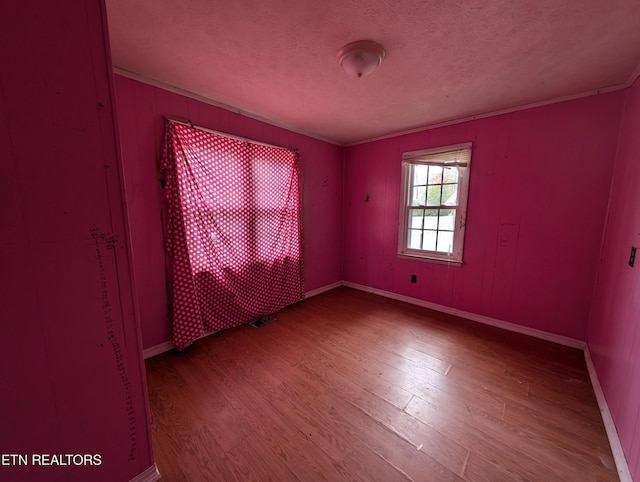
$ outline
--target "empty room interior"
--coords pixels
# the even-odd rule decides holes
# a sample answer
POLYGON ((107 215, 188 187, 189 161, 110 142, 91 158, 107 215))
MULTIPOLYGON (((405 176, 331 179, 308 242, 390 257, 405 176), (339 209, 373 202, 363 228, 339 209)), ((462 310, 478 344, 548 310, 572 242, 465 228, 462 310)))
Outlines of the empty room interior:
POLYGON ((634 259, 640 235, 640 7, 635 0, 349 1, 89 0, 62 3, 31 0, 7 5, 0 20, 0 90, 2 335, 0 481, 114 482, 267 480, 298 481, 640 481, 640 260, 634 259))

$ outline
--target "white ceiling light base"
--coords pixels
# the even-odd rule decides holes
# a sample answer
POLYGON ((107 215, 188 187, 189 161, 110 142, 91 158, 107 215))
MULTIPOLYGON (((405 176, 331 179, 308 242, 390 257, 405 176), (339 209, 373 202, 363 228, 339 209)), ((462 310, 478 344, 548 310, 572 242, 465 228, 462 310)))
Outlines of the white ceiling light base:
POLYGON ((375 41, 365 40, 350 43, 341 48, 338 54, 338 60, 343 69, 349 76, 357 78, 366 77, 375 70, 385 57, 386 53, 383 47, 375 41))

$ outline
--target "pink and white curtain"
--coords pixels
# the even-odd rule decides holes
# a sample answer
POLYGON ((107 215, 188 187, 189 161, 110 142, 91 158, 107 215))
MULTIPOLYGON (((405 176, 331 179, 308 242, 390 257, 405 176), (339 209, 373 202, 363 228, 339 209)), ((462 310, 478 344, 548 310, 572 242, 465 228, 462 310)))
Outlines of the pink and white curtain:
POLYGON ((168 120, 162 166, 165 176, 167 201, 169 214, 167 239, 172 285, 171 296, 174 344, 181 350, 208 331, 216 331, 246 323, 276 311, 303 298, 300 196, 298 155, 294 151, 249 142, 205 131, 168 120))

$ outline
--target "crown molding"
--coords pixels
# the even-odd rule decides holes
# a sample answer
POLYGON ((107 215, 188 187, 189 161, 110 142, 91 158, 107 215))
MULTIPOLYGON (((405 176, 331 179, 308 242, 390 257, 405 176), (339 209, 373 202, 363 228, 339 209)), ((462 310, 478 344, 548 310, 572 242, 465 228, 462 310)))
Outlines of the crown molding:
POLYGON ((345 147, 349 147, 434 129, 467 122, 544 106, 612 92, 625 89, 631 87, 640 76, 640 63, 625 83, 579 93, 495 111, 457 118, 431 124, 427 124, 413 128, 394 132, 350 143, 341 143, 296 128, 290 125, 279 123, 252 113, 205 97, 194 93, 114 66, 113 72, 124 77, 208 104, 291 132, 334 145, 345 147))
POLYGON ((309 132, 303 131, 292 126, 275 122, 271 120, 241 109, 219 102, 180 88, 152 79, 137 74, 114 66, 113 71, 115 74, 155 87, 210 105, 216 107, 221 108, 239 115, 256 120, 269 125, 324 142, 334 145, 341 146, 343 145, 333 140, 316 135, 309 132))
MULTIPOLYGON (((625 83, 572 95, 555 98, 547 100, 480 114, 453 119, 433 124, 428 124, 421 126, 359 141, 351 143, 345 144, 344 147, 349 147, 401 136, 443 127, 491 117, 525 110, 578 99, 625 89, 632 84, 625 83)), ((640 74, 640 65, 636 75, 640 74)))
POLYGON ((631 87, 637 81, 640 76, 640 63, 639 63, 635 70, 632 73, 627 82, 627 87, 631 87))

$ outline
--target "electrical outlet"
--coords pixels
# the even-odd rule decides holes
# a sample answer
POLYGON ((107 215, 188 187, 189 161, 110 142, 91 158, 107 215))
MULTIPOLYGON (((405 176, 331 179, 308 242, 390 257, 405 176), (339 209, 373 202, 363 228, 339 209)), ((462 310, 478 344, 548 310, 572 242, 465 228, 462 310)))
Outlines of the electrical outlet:
POLYGON ((633 267, 635 262, 636 251, 636 247, 633 247, 632 245, 629 261, 629 266, 633 267))
POLYGON ((413 274, 411 276, 411 283, 416 283, 417 281, 417 275, 413 274))

